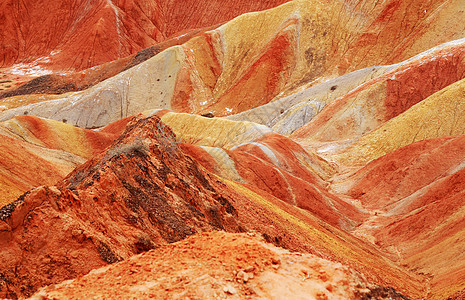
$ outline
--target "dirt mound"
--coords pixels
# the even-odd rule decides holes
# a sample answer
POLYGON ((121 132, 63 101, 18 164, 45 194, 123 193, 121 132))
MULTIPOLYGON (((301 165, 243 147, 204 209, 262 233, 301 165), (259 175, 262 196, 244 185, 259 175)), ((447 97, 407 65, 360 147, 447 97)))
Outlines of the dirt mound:
POLYGON ((184 240, 134 257, 126 261, 93 271, 82 277, 43 289, 33 296, 32 299, 61 299, 104 298, 121 299, 125 298, 150 299, 314 299, 348 299, 367 298, 371 295, 384 300, 383 293, 391 299, 406 299, 392 289, 376 287, 368 284, 362 277, 339 264, 308 254, 292 253, 265 243, 253 234, 236 234, 221 232, 209 232, 195 235, 184 240))

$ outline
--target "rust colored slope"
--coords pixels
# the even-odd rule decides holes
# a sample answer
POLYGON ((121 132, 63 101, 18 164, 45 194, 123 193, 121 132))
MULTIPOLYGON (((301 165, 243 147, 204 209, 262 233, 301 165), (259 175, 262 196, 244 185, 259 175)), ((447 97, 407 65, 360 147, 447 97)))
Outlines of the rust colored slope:
POLYGON ((394 246, 399 252, 402 263, 406 264, 411 268, 416 268, 420 271, 434 276, 431 280, 431 299, 442 299, 457 291, 462 290, 465 286, 465 262, 463 250, 465 243, 464 235, 465 217, 465 209, 463 201, 465 188, 465 169, 455 173, 433 183, 424 189, 418 195, 413 195, 402 204, 403 211, 410 212, 399 215, 398 219, 375 233, 381 245, 385 247, 394 246))
MULTIPOLYGON (((221 45, 221 37, 215 33, 206 34, 187 44, 183 48, 187 63, 181 71, 175 90, 173 105, 173 109, 177 111, 193 112, 201 114, 210 112, 218 116, 233 114, 267 103, 283 90, 293 71, 296 63, 295 58, 297 54, 296 43, 299 32, 298 19, 291 19, 281 30, 270 37, 271 41, 265 41, 255 59, 248 68, 238 78, 234 78, 232 82, 225 82, 228 86, 222 84, 221 79, 228 70, 222 67, 225 63, 223 56, 229 55, 220 48, 229 44, 221 45), (199 101, 206 98, 213 98, 212 101, 199 101)), ((237 56, 229 59, 238 60, 237 56)), ((228 51, 236 51, 234 48, 228 51)))
MULTIPOLYGON (((84 90, 123 71, 143 62, 170 47, 184 43, 194 36, 206 30, 210 30, 215 28, 219 25, 215 25, 207 28, 190 30, 181 36, 173 38, 144 49, 135 54, 97 66, 78 72, 70 72, 63 74, 51 74, 38 77, 33 74, 27 77, 22 78, 23 83, 15 85, 10 84, 10 89, 3 88, 0 94, 0 98, 5 98, 19 95, 38 94, 62 94, 68 92, 84 90)), ((11 78, 18 76, 9 74, 9 68, 4 68, 0 73, 4 73, 1 81, 7 81, 11 78)), ((8 108, 16 107, 12 105, 6 105, 2 102, 8 108)), ((20 102, 19 99, 14 102, 20 102)))
MULTIPOLYGON (((384 210, 394 206, 396 202, 409 196, 426 186, 461 168, 465 155, 465 135, 426 140, 414 143, 383 156, 371 162, 349 177, 339 181, 335 178, 332 188, 341 193, 345 193, 355 199, 359 199, 364 207, 371 209, 384 210)), ((408 211, 421 207, 419 206, 408 211)))
POLYGON ((0 135, 0 207, 5 205, 13 201, 26 191, 36 186, 45 184, 52 185, 72 171, 76 166, 84 162, 85 160, 75 155, 61 151, 53 150, 31 144, 8 136, 0 135))
POLYGON ((190 145, 183 145, 187 152, 209 170, 227 179, 234 180, 240 183, 246 184, 269 194, 285 202, 311 212, 315 216, 331 225, 345 229, 352 229, 362 221, 366 215, 328 192, 325 183, 311 171, 311 169, 304 163, 311 160, 302 149, 295 152, 289 149, 283 152, 269 141, 274 140, 280 140, 292 147, 293 143, 285 138, 272 135, 232 150, 225 150, 218 148, 201 147, 190 145), (300 153, 301 159, 295 159, 300 153))
POLYGON ((89 67, 132 54, 134 50, 154 42, 150 37, 138 30, 133 32, 134 38, 129 40, 127 30, 118 15, 123 13, 110 1, 100 0, 90 3, 79 0, 57 2, 43 1, 3 1, 1 12, 3 17, 2 45, 10 45, 0 53, 0 65, 5 67, 17 63, 29 63, 36 59, 37 65, 47 65, 51 62, 59 62, 63 65, 55 65, 55 70, 81 69, 89 67), (136 40, 141 40, 141 45, 137 45, 136 40), (44 19, 44 15, 50 16, 44 19))
POLYGON ((292 136, 296 138, 310 138, 317 141, 335 141, 345 139, 352 139, 356 140, 366 133, 382 125, 387 121, 397 116, 428 97, 455 82, 464 78, 465 74, 465 41, 459 40, 441 46, 436 49, 432 49, 413 58, 394 66, 392 70, 381 76, 365 83, 349 93, 337 99, 330 104, 310 122, 295 132, 292 136))
POLYGON ((164 299, 178 299, 182 298, 201 299, 216 299, 220 298, 239 299, 275 299, 279 297, 290 299, 329 298, 354 299, 356 293, 368 286, 358 276, 339 264, 324 260, 308 254, 304 255, 285 251, 267 244, 257 236, 219 232, 210 232, 195 235, 184 240, 134 257, 127 261, 96 270, 75 280, 46 288, 37 293, 32 299, 50 298, 57 299, 77 299, 97 297, 113 298, 164 299), (361 284, 357 290, 356 284, 361 284))
POLYGON ((137 120, 129 125, 125 132, 108 151, 97 156, 78 168, 55 187, 40 187, 29 192, 14 202, 0 210, 0 270, 2 274, 1 297, 29 296, 41 286, 62 281, 88 272, 94 268, 126 258, 136 253, 182 239, 196 232, 215 229, 239 230, 236 220, 231 217, 237 213, 226 197, 222 196, 223 185, 218 183, 199 167, 197 163, 180 151, 170 130, 156 118, 137 120))
MULTIPOLYGON (((211 3, 199 1, 156 1, 136 0, 132 1, 100 0, 91 2, 80 0, 70 0, 57 3, 48 1, 18 1, 9 0, 2 2, 0 7, 2 32, 1 39, 0 66, 10 66, 15 63, 32 63, 39 67, 47 66, 55 70, 81 70, 110 61, 127 56, 182 32, 191 29, 209 26, 227 21, 245 12, 265 9, 287 2, 283 0, 263 1, 216 1, 211 3), (44 19, 44 15, 50 16, 44 19)), ((20 69, 24 66, 16 65, 20 69)))
POLYGON ((465 107, 463 99, 465 86, 465 80, 461 80, 437 92, 421 102, 415 105, 402 114, 390 120, 380 127, 364 136, 345 151, 335 157, 340 163, 350 165, 362 165, 370 161, 404 146, 408 145, 414 142, 443 136, 465 134, 465 129, 463 120, 465 107))
POLYGON ((102 82, 98 87, 67 95, 53 102, 45 101, 39 106, 30 105, 20 109, 11 109, 1 114, 3 119, 20 114, 26 110, 32 114, 44 117, 65 118, 75 125, 91 128, 103 126, 120 118, 154 108, 173 108, 179 111, 203 114, 210 112, 218 116, 244 111, 258 105, 262 105, 294 92, 305 86, 310 86, 360 68, 396 62, 407 55, 406 48, 399 46, 406 40, 410 40, 409 32, 418 32, 418 39, 427 37, 410 50, 419 53, 450 39, 462 37, 465 25, 455 16, 462 14, 463 1, 433 1, 427 2, 416 0, 410 5, 402 4, 394 10, 392 17, 382 17, 378 27, 372 25, 374 20, 381 16, 394 1, 363 2, 364 6, 351 6, 338 1, 324 3, 314 0, 295 0, 275 8, 261 12, 242 15, 214 30, 200 35, 179 46, 167 49, 146 62, 128 71, 102 82), (393 40, 384 35, 382 39, 376 40, 376 47, 365 47, 365 43, 351 44, 368 30, 399 27, 400 35, 393 40), (89 113, 89 102, 99 102, 101 108, 105 107, 108 118, 92 119, 97 112, 89 113), (439 35, 429 34, 441 28, 443 20, 450 20, 451 30, 439 35), (353 49, 354 55, 345 55, 349 49, 353 49), (114 104, 123 102, 127 105, 123 108, 114 104), (424 9, 433 13, 424 15, 424 9), (457 14, 451 19, 450 14, 457 14), (346 68, 347 64, 355 67, 346 68))
POLYGON ((257 188, 222 179, 205 171, 179 148, 170 130, 154 117, 129 124, 127 130, 106 153, 101 154, 77 169, 55 187, 43 187, 35 189, 14 203, 1 209, 0 234, 0 270, 3 275, 2 296, 29 295, 40 286, 84 274, 92 269, 165 243, 175 241, 199 231, 220 228, 231 230, 256 230, 264 234, 266 238, 291 249, 307 251, 347 264, 367 276, 370 281, 382 285, 392 286, 404 293, 416 297, 422 295, 422 278, 405 270, 388 260, 374 248, 303 210, 290 205, 257 188))
POLYGON ((331 165, 316 155, 305 151, 300 145, 285 137, 271 132, 267 127, 249 122, 238 122, 216 118, 206 118, 194 115, 167 113, 161 119, 176 132, 178 140, 194 145, 202 146, 206 151, 190 146, 185 146, 186 150, 199 161, 203 162, 209 170, 227 179, 252 185, 286 202, 309 211, 323 220, 334 226, 340 226, 346 229, 356 226, 363 219, 364 214, 357 210, 351 205, 332 195, 327 191, 326 184, 323 178, 328 179, 335 171, 331 165))
POLYGON ((340 69, 357 69, 362 66, 373 65, 374 60, 381 58, 387 62, 393 63, 403 61, 436 45, 463 37, 463 25, 451 17, 465 14, 465 5, 461 0, 447 1, 436 0, 420 1, 408 1, 391 0, 382 2, 367 0, 349 0, 343 10, 354 17, 357 26, 363 26, 363 30, 352 36, 345 36, 348 40, 347 47, 338 50, 343 50, 344 55, 341 60, 340 69), (437 35, 442 32, 443 38, 437 35), (362 21, 366 24, 361 25, 362 21))
POLYGON ((436 30, 443 20, 445 11, 462 11, 459 7, 465 5, 443 1, 417 1, 406 3, 399 1, 358 1, 360 5, 344 5, 336 0, 325 4, 316 1, 293 1, 277 8, 255 14, 244 15, 229 22, 212 33, 207 33, 210 37, 193 39, 183 45, 186 60, 177 83, 173 108, 180 111, 199 113, 213 113, 216 117, 244 111, 292 92, 304 85, 311 83, 315 84, 327 78, 335 77, 358 69, 375 65, 394 63, 437 45, 452 39, 463 37, 463 24, 455 24, 448 38, 432 37, 429 32, 436 30), (362 43, 357 40, 374 29, 377 34, 371 42, 362 43), (415 38, 426 37, 420 44, 410 45, 416 40, 411 38, 412 31, 416 34, 415 38), (395 30, 398 35, 392 39, 391 30, 395 30), (253 26, 254 32, 248 31, 253 26), (424 10, 430 11, 426 16, 424 10))
POLYGON ((238 150, 231 153, 230 155, 235 164, 238 174, 243 178, 245 182, 255 187, 271 194, 281 200, 300 208, 308 211, 327 223, 345 230, 351 229, 362 221, 366 215, 350 205, 328 192, 325 187, 304 180, 284 170, 270 164, 247 152, 238 150))
POLYGON ((267 239, 288 249, 313 253, 321 257, 342 263, 364 274, 369 281, 380 285, 391 286, 405 294, 416 299, 424 296, 425 281, 424 277, 404 269, 387 258, 374 247, 344 231, 330 225, 306 211, 286 203, 253 186, 241 184, 225 180, 226 184, 247 197, 246 201, 242 200, 234 200, 233 204, 236 208, 240 218, 249 228, 265 234, 267 239))
POLYGON ((0 180, 1 184, 0 199, 0 206, 7 205, 29 189, 42 185, 52 185, 65 176, 77 166, 81 164, 110 145, 120 132, 113 133, 109 132, 97 132, 74 127, 57 121, 28 116, 24 116, 0 123, 0 130, 2 153, 0 157, 0 180))
POLYGON ((463 201, 465 186, 464 166, 465 148, 465 135, 445 137, 414 143, 376 159, 349 177, 335 178, 333 186, 336 191, 347 194, 360 201, 362 207, 373 212, 373 216, 355 231, 356 235, 368 237, 386 253, 390 253, 401 263, 418 272, 430 275, 430 285, 428 299, 442 299, 464 288, 463 284, 465 276, 463 259, 465 212, 463 201))

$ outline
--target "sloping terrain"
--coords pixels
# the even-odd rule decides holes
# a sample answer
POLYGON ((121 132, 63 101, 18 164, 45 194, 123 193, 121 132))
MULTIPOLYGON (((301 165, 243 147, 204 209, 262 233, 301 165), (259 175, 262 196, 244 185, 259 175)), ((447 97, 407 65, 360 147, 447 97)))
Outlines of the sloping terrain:
POLYGON ((82 70, 129 55, 172 37, 185 33, 191 29, 206 27, 227 21, 242 13, 274 7, 285 2, 281 0, 271 1, 216 1, 211 3, 194 1, 185 2, 171 1, 149 1, 145 0, 123 1, 100 0, 96 1, 71 0, 58 2, 43 1, 21 1, 8 0, 1 3, 0 10, 2 23, 0 61, 0 67, 9 67, 13 65, 13 69, 31 73, 30 67, 40 69, 44 67, 49 70, 82 70))
POLYGON ((463 246, 463 188, 464 148, 465 135, 461 135, 427 140, 411 144, 371 162, 355 173, 335 180, 332 188, 359 200, 361 206, 373 212, 373 216, 355 230, 356 235, 366 238, 395 255, 401 263, 431 276, 432 289, 444 298, 459 288, 463 288, 464 282, 462 250, 463 246))
MULTIPOLYGON (((292 1, 218 2, 97 1, 87 5, 83 2, 55 4, 49 10, 73 12, 53 38, 42 32, 45 43, 12 45, 14 55, 4 54, 4 91, 0 96, 0 206, 0 257, 0 297, 63 298, 82 298, 84 290, 95 296, 182 298, 279 298, 282 294, 291 298, 340 299, 460 299, 465 289, 465 216, 464 212, 465 168, 464 86, 465 78, 465 2, 456 0, 402 1, 347 0, 339 1, 296 0, 292 1), (8 76, 15 75, 18 82, 40 75, 44 68, 52 73, 14 87, 8 76), (77 20, 68 39, 57 45, 57 38, 69 28, 70 20, 77 20), (19 63, 32 73, 13 75, 19 63), (259 235, 268 243, 300 253, 290 253, 262 242, 259 235), (53 60, 39 58, 55 50, 53 60), (271 7, 275 8, 246 14, 240 13, 271 7), (85 42, 94 36, 95 44, 85 42)), ((35 32, 11 14, 0 21, 20 29, 19 40, 35 32)), ((6 1, 2 6, 16 12, 33 6, 6 1)), ((27 13, 32 18, 38 8, 27 13)))
MULTIPOLYGON (((192 30, 180 36, 175 37, 141 50, 134 54, 100 65, 76 72, 70 71, 63 73, 54 73, 38 76, 34 74, 30 74, 30 76, 20 76, 10 72, 8 68, 3 69, 3 80, 0 81, 0 98, 12 97, 17 95, 40 94, 62 94, 68 92, 84 90, 96 84, 136 65, 154 56, 167 48, 184 43, 194 36, 205 31, 207 29, 217 28, 220 25, 215 25, 207 28, 192 30), (18 80, 9 80, 10 77, 18 80), (29 77, 34 78, 28 81, 29 77)), ((11 108, 18 105, 17 101, 10 101, 9 105, 4 108, 11 108)), ((33 100, 37 97, 27 97, 33 100)))
POLYGON ((185 42, 204 28, 215 27, 243 13, 275 7, 289 0, 253 1, 216 1, 212 2, 188 1, 162 1, 140 0, 130 1, 100 0, 96 1, 68 0, 59 2, 41 1, 26 1, 6 0, 0 4, 0 86, 0 97, 41 92, 63 93, 70 91, 82 90, 114 75, 128 67, 149 57, 167 47, 185 42), (118 59, 124 61, 101 67, 96 67, 118 59), (127 57, 137 54, 128 61, 127 57))
POLYGON ((87 273, 92 269, 127 258, 137 253, 158 247, 168 242, 174 242, 200 231, 219 229, 231 231, 257 231, 262 233, 268 240, 291 249, 316 253, 335 260, 349 262, 356 270, 363 271, 370 281, 381 286, 395 286, 401 290, 416 294, 415 288, 421 285, 422 277, 408 272, 375 254, 376 250, 316 217, 285 203, 264 191, 222 179, 206 171, 194 160, 185 154, 169 129, 155 116, 147 119, 135 119, 121 136, 106 150, 78 168, 55 186, 35 188, 1 209, 0 256, 0 271, 2 275, 1 296, 6 297, 29 296, 39 287, 87 273))
POLYGON ((116 299, 130 294, 137 299, 169 298, 174 299, 190 298, 209 299, 251 299, 255 298, 280 299, 284 297, 290 299, 325 299, 330 298, 347 299, 376 296, 381 300, 383 294, 390 296, 390 299, 402 299, 401 295, 391 290, 368 285, 360 275, 356 274, 339 264, 324 260, 313 255, 292 253, 265 243, 256 236, 241 234, 229 234, 222 232, 213 232, 200 234, 177 243, 133 257, 123 262, 107 267, 95 270, 83 277, 41 290, 32 299, 52 298, 57 299, 80 299, 84 297, 107 297, 116 299), (122 280, 129 273, 137 284, 122 280))
POLYGON ((335 1, 324 4, 314 0, 301 0, 290 2, 268 11, 243 15, 214 30, 200 35, 177 47, 170 48, 141 64, 83 92, 73 93, 53 100, 40 96, 41 105, 34 104, 4 112, 0 117, 4 119, 21 114, 25 111, 33 115, 60 120, 64 118, 74 125, 90 128, 106 125, 120 118, 152 108, 166 108, 184 112, 221 116, 239 113, 264 104, 316 84, 362 68, 399 62, 439 44, 463 37, 464 25, 458 16, 463 13, 463 1, 417 1, 407 4, 400 1, 372 2, 346 3, 335 1), (97 119, 97 115, 88 110, 96 102, 105 107, 106 114, 97 119), (443 28, 445 21, 450 30, 440 35, 434 33, 443 28), (377 38, 367 39, 374 27, 379 34, 377 38), (389 33, 396 26, 401 28, 393 39, 389 33))
POLYGON ((88 272, 94 268, 126 258, 138 252, 150 249, 165 243, 179 240, 198 231, 221 229, 238 230, 237 221, 231 216, 236 213, 227 199, 217 192, 218 184, 201 171, 195 161, 183 154, 174 142, 172 132, 155 117, 149 120, 143 119, 129 125, 124 134, 107 150, 78 168, 56 186, 36 188, 1 209, 0 268, 2 275, 2 296, 30 296, 38 287, 88 272), (111 185, 113 190, 110 194, 104 189, 111 185))

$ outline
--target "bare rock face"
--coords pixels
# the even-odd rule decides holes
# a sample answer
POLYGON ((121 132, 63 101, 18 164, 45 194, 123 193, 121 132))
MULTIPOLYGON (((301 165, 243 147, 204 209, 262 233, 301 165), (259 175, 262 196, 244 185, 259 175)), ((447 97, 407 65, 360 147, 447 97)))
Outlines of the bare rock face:
POLYGON ((93 67, 78 71, 71 71, 63 73, 54 73, 42 75, 37 77, 33 74, 30 76, 14 76, 8 73, 12 70, 9 68, 4 69, 3 80, 0 80, 0 98, 6 98, 20 95, 39 94, 62 94, 67 92, 71 92, 84 90, 98 83, 114 76, 121 72, 145 61, 170 47, 182 44, 197 35, 202 33, 207 30, 214 29, 220 25, 214 25, 206 28, 192 29, 180 36, 174 37, 141 50, 134 54, 93 67), (10 80, 16 77, 21 78, 21 80, 10 80), (3 87, 1 82, 4 82, 3 87))
MULTIPOLYGON (((77 280, 46 288, 37 297, 61 297, 72 294, 82 298, 74 283, 83 284, 98 295, 115 292, 115 297, 135 290, 142 299, 156 292, 165 296, 220 297, 268 297, 282 281, 300 291, 315 283, 334 282, 326 286, 312 285, 311 298, 350 298, 348 289, 360 299, 402 298, 427 299, 461 298, 465 287, 465 161, 465 2, 461 0, 351 0, 339 1, 295 0, 265 11, 243 15, 223 23, 242 12, 272 7, 287 1, 160 1, 138 0, 55 1, 5 0, 0 5, 0 130, 0 205, 8 204, 0 209, 0 296, 13 298, 32 295, 40 287, 73 278, 77 280), (214 239, 235 239, 228 235, 195 233, 220 229, 227 231, 255 231, 277 246, 312 254, 342 264, 339 281, 326 271, 314 282, 305 277, 321 269, 316 263, 299 278, 281 256, 263 269, 236 248, 243 247, 263 254, 247 242, 222 244, 214 239), (183 267, 176 259, 189 257, 198 285, 191 286, 208 294, 190 294, 179 272, 166 272, 167 276, 179 276, 182 280, 155 285, 152 272, 161 273, 160 266, 183 267), (45 8, 63 17, 57 27, 57 18, 48 18, 39 24, 45 8), (119 277, 132 280, 118 290, 108 286, 119 277), (373 285, 358 284, 347 269, 364 276, 373 285), (112 267, 105 266, 158 247, 159 249, 112 267), (210 269, 220 269, 226 263, 225 271, 237 273, 215 273, 210 269), (21 85, 22 81, 41 74, 46 75, 21 85), (147 258, 164 261, 157 266, 147 258), (195 251, 205 254, 196 260, 195 251), (88 276, 78 277, 103 266, 88 276), (239 257, 244 263, 230 263, 239 257)), ((285 294, 293 300, 298 294, 285 294)))
POLYGON ((0 34, 0 67, 6 67, 16 64, 16 69, 28 72, 24 64, 29 64, 33 67, 51 66, 53 70, 82 70, 129 55, 167 39, 175 35, 180 35, 191 29, 206 27, 227 21, 243 13, 270 8, 286 2, 285 0, 262 1, 216 1, 212 3, 195 1, 159 1, 137 0, 133 1, 107 0, 88 1, 80 0, 70 0, 57 2, 43 1, 24 1, 19 4, 13 0, 0 3, 0 26, 3 30, 0 34))
POLYGON ((123 135, 108 150, 79 167, 55 187, 40 187, 28 192, 12 203, 2 208, 0 212, 0 297, 30 296, 38 287, 84 274, 95 268, 127 258, 134 254, 158 247, 163 244, 180 240, 199 231, 223 229, 233 231, 240 229, 233 217, 237 213, 228 200, 219 194, 219 186, 193 159, 187 156, 179 149, 174 134, 156 117, 146 119, 138 119, 130 124, 123 135))
MULTIPOLYGON (((2 206, 10 203, 30 189, 43 185, 54 185, 69 174, 72 170, 109 146, 122 132, 112 132, 115 130, 103 130, 99 132, 77 128, 61 122, 29 116, 23 116, 0 123, 0 147, 2 155, 0 157, 0 205, 2 206)), ((114 124, 112 128, 116 129, 118 123, 123 123, 123 120, 114 124)))
MULTIPOLYGON (((442 43, 463 38, 464 24, 459 21, 465 10, 461 1, 415 1, 411 3, 395 1, 333 1, 299 0, 289 2, 265 11, 242 15, 212 30, 192 34, 191 28, 214 26, 207 20, 216 20, 255 8, 268 8, 284 1, 254 1, 254 5, 246 1, 220 1, 206 5, 194 1, 165 3, 101 1, 101 13, 106 13, 94 42, 91 34, 83 35, 76 41, 65 42, 67 48, 46 58, 55 69, 64 64, 87 64, 100 54, 121 58, 151 46, 156 42, 138 47, 146 42, 144 38, 133 40, 131 33, 145 35, 149 32, 177 32, 172 28, 182 25, 193 38, 182 44, 172 40, 172 46, 137 67, 109 78, 107 74, 115 74, 123 68, 99 66, 101 72, 88 71, 109 80, 94 86, 101 79, 86 77, 82 84, 71 78, 46 77, 4 94, 9 96, 43 91, 57 93, 76 90, 89 89, 60 97, 33 97, 35 102, 44 102, 39 106, 25 105, 19 110, 0 113, 1 121, 19 115, 27 108, 32 115, 57 119, 67 118, 73 125, 89 128, 104 126, 121 118, 153 108, 164 108, 182 112, 223 116, 242 113, 351 72, 401 62, 442 43), (138 22, 137 4, 144 8, 145 14, 151 21, 138 22), (96 101, 101 108, 102 118, 95 118, 98 113, 89 109, 96 101), (111 23, 117 13, 121 34, 115 34, 115 24, 111 23), (133 24, 124 22, 130 19, 143 28, 132 28, 133 24), (166 13, 172 18, 164 25, 166 13), (47 83, 58 86, 48 89, 47 83), (114 56, 119 51, 125 55, 114 56), (154 24, 153 18, 162 24, 154 24)), ((448 63, 447 54, 442 63, 432 63, 424 67, 421 73, 410 72, 393 82, 386 80, 387 87, 379 87, 379 102, 386 103, 386 117, 390 118, 462 75, 459 53, 448 63), (439 71, 440 77, 451 77, 446 80, 428 80, 434 77, 418 80, 427 71, 438 67, 445 69, 458 68, 457 72, 439 71), (416 92, 419 86, 429 86, 424 92, 416 92), (413 97, 406 103, 402 103, 404 96, 413 97), (412 79, 422 83, 408 86, 412 79), (405 86, 404 92, 399 92, 399 86, 405 86)), ((327 104, 343 91, 349 92, 359 84, 348 88, 335 84, 328 87, 322 101, 314 103, 302 103, 300 109, 291 109, 286 115, 295 117, 297 123, 301 118, 290 112, 298 112, 308 123, 311 115, 315 115, 321 108, 311 109, 327 104)), ((348 114, 334 120, 336 129, 345 121, 350 129, 357 124, 348 114)), ((139 57, 150 56, 154 48, 147 48, 139 57)), ((81 27, 99 27, 93 19, 81 27)), ((369 128, 377 125, 378 118, 370 117, 369 128)), ((42 67, 28 63, 24 68, 31 70, 42 67)), ((314 101, 313 95, 307 95, 307 100, 314 101)), ((252 120, 264 118, 268 116, 257 116, 252 120)), ((280 128, 289 126, 280 123, 280 128)))

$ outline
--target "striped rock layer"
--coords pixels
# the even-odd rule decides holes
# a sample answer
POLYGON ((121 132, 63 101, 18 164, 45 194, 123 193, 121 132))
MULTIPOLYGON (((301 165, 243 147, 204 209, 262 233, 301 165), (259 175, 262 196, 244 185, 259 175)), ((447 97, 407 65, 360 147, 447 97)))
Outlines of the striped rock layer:
MULTIPOLYGON (((336 1, 294 0, 269 10, 241 15, 222 25, 188 32, 184 39, 176 39, 93 69, 66 75, 55 74, 12 90, 1 99, 0 126, 0 186, 0 243, 0 297, 30 296, 41 287, 84 275, 91 270, 182 239, 199 232, 215 230, 259 232, 268 241, 291 250, 311 253, 346 266, 371 286, 383 287, 393 297, 419 299, 460 298, 465 288, 464 254, 465 220, 463 199, 465 188, 465 78, 464 1, 336 1), (84 259, 90 263, 84 268, 79 267, 84 259)), ((183 25, 182 16, 177 29, 166 28, 153 43, 168 39, 169 35, 214 23, 183 25)), ((105 9, 123 13, 122 4, 108 2, 105 9)), ((184 5, 204 16, 200 4, 188 3, 184 5)), ((117 267, 98 271, 112 273, 128 267, 124 262, 117 267)), ((263 8, 237 4, 246 11, 263 8)), ((91 285, 88 275, 76 280, 91 285)), ((56 289, 71 288, 66 282, 56 289)), ((52 286, 42 291, 54 294, 52 286)), ((240 14, 239 8, 227 16, 240 14)), ((335 296, 329 288, 326 297, 335 296)))

